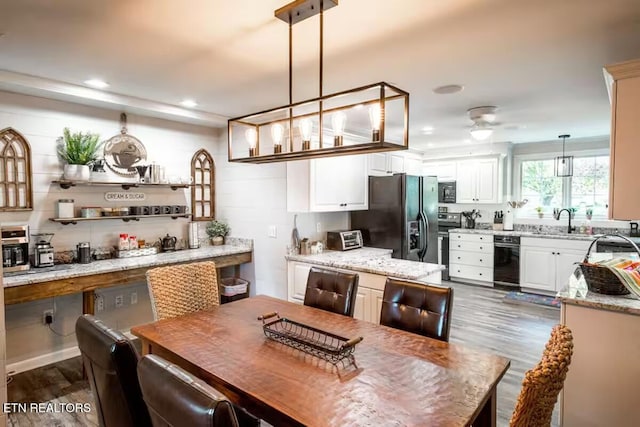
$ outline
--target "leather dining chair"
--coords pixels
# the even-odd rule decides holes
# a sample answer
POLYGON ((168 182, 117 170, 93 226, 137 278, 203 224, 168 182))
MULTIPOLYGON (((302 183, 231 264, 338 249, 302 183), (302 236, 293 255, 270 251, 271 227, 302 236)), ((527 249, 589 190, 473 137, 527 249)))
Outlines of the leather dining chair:
POLYGON ((76 325, 76 334, 84 365, 96 405, 99 425, 103 427, 142 427, 151 426, 148 410, 143 400, 136 372, 139 355, 129 340, 119 332, 108 327, 104 323, 90 315, 85 315, 78 318, 76 325))
POLYGON ((448 342, 453 300, 453 288, 431 285, 392 278, 387 278, 384 291, 380 319, 380 324, 448 342))
POLYGON ((194 312, 209 309, 219 304, 218 284, 216 266, 213 261, 206 261, 155 268, 147 271, 146 276, 152 308, 155 320, 180 316, 194 312))
POLYGON ((194 426, 239 427, 239 422, 233 407, 226 397, 207 384, 174 365, 155 355, 146 355, 138 365, 138 374, 143 396, 149 410, 153 427, 171 427, 194 426))
POLYGON ((313 267, 312 267, 309 272, 305 294, 304 305, 313 307, 340 314, 347 316, 353 317, 355 302, 358 286, 358 274, 341 272, 313 267))
POLYGON ((570 365, 573 351, 573 337, 569 328, 563 325, 556 325, 552 330, 550 338, 543 352, 542 358, 536 367, 526 372, 522 388, 510 421, 510 427, 543 427, 551 425, 553 411, 558 395, 562 388, 570 365))

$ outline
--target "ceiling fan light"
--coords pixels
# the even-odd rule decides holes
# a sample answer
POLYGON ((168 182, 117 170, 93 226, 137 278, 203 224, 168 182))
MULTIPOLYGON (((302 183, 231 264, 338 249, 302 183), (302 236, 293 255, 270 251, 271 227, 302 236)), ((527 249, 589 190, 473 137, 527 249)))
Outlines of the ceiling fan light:
POLYGON ((494 130, 490 127, 480 126, 474 126, 470 131, 471 136, 476 140, 481 141, 485 140, 491 136, 494 130))

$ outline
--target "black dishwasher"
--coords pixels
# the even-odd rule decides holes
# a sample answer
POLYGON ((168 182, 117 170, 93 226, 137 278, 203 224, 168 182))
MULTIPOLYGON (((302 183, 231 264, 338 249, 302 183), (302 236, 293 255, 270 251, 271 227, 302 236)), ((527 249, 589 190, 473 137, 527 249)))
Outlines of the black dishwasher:
POLYGON ((520 255, 520 237, 516 236, 510 236, 494 235, 494 286, 498 287, 519 288, 519 283, 520 265, 519 261, 520 255))

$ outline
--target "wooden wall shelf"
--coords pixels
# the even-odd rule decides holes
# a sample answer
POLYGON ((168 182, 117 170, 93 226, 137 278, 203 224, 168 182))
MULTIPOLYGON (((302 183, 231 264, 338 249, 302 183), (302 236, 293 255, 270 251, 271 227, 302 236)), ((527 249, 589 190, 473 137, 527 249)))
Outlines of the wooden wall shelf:
POLYGON ((170 188, 173 190, 190 188, 193 184, 168 183, 160 184, 129 182, 110 182, 88 181, 55 180, 53 180, 51 184, 57 184, 63 189, 68 189, 77 186, 103 186, 120 187, 124 190, 128 190, 132 188, 170 188))
POLYGON ((125 222, 134 221, 138 221, 142 218, 169 218, 173 219, 182 218, 189 218, 191 214, 158 214, 154 215, 133 215, 111 216, 92 217, 88 218, 81 217, 69 218, 49 218, 50 221, 62 224, 62 225, 77 224, 78 222, 89 221, 111 220, 115 220, 119 219, 125 222))

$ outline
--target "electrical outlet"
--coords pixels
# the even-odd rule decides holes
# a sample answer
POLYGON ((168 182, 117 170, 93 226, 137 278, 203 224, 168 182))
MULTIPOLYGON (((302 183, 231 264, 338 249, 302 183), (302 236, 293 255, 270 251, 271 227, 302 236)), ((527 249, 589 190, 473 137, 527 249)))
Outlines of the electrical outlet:
POLYGON ((117 295, 115 298, 115 306, 116 308, 120 308, 123 307, 124 303, 124 299, 123 295, 117 295))
POLYGON ((277 227, 274 225, 272 225, 268 227, 268 237, 275 238, 277 237, 277 227))
POLYGON ((132 292, 130 296, 130 304, 133 305, 137 304, 138 300, 137 292, 132 292))
POLYGON ((101 295, 96 294, 95 299, 95 310, 98 311, 103 311, 105 308, 104 299, 105 298, 101 295))
POLYGON ((322 231, 322 223, 320 222, 319 221, 316 225, 316 231, 317 233, 321 233, 322 231))
POLYGON ((49 310, 45 310, 43 313, 43 324, 46 325, 53 323, 54 313, 55 312, 51 309, 49 310))

